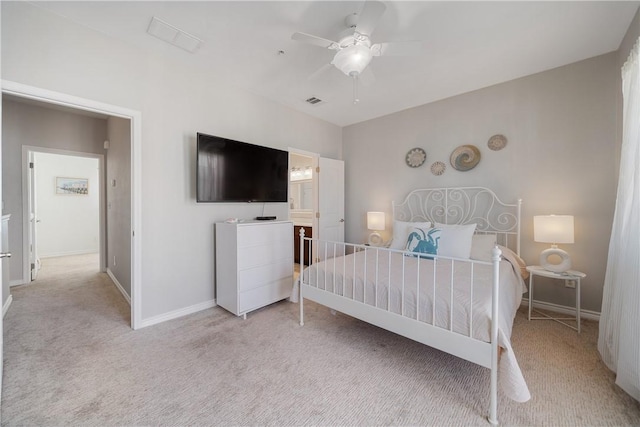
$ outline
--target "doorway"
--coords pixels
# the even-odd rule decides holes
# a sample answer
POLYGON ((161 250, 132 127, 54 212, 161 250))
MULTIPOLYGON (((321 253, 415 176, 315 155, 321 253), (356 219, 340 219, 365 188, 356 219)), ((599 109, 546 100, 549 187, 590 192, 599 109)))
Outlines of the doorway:
POLYGON ((32 281, 36 280, 44 258, 54 258, 91 254, 97 254, 96 270, 103 271, 105 263, 104 219, 103 170, 103 156, 92 154, 24 146, 23 151, 23 158, 27 158, 29 162, 23 162, 23 175, 27 175, 27 185, 23 187, 23 200, 26 200, 28 209, 24 210, 24 227, 28 229, 24 235, 28 240, 24 254, 24 264, 29 271, 24 274, 32 281))
POLYGON ((144 326, 142 320, 142 312, 141 286, 142 276, 141 265, 142 249, 140 240, 135 231, 140 229, 141 221, 141 147, 142 143, 141 122, 141 112, 92 100, 65 94, 9 81, 2 80, 2 94, 22 98, 26 100, 47 104, 51 107, 109 116, 127 121, 127 134, 130 138, 130 145, 128 149, 130 177, 127 187, 130 191, 130 225, 127 231, 128 239, 127 245, 130 249, 130 264, 128 269, 131 280, 130 289, 131 323, 132 329, 137 329, 144 326))
POLYGON ((315 182, 315 166, 317 163, 317 158, 311 155, 296 153, 291 151, 289 162, 289 211, 290 219, 294 225, 294 272, 296 276, 299 273, 302 265, 309 265, 310 256, 307 244, 302 254, 300 250, 300 231, 303 230, 305 237, 313 237, 314 222, 317 203, 316 190, 317 186, 315 182))
MULTIPOLYGON (((316 154, 290 149, 289 208, 289 218, 294 224, 294 278, 302 265, 308 265, 310 260, 318 260, 319 256, 316 245, 304 248, 304 252, 300 254, 300 241, 299 230, 304 228, 305 236, 328 241, 339 242, 344 242, 344 162, 340 160, 323 158, 316 154)), ((331 256, 330 250, 322 256, 331 256)))

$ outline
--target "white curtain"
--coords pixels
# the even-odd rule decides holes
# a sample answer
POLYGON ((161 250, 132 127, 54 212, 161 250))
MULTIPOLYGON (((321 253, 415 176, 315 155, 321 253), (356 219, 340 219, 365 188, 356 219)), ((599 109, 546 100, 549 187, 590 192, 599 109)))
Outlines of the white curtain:
POLYGON ((623 108, 623 134, 618 187, 614 218, 609 249, 599 330, 598 349, 606 365, 616 373, 616 384, 636 399, 640 401, 640 83, 639 38, 622 70, 623 108))

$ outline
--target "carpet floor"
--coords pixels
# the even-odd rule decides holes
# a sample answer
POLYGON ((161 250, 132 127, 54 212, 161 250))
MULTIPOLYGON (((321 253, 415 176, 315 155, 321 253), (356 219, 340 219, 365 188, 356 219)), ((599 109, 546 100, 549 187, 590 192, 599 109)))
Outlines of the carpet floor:
MULTIPOLYGON (((13 302, 4 320, 4 378, 2 398, 2 426, 37 425, 128 426, 343 425, 358 426, 381 425, 487 426, 489 377, 488 370, 359 321, 311 303, 305 304, 305 327, 298 326, 298 305, 283 301, 249 314, 244 321, 217 307, 136 331, 129 329, 129 306, 105 274, 98 272, 97 259, 82 256, 45 260, 37 282, 12 288, 13 302)), ((581 335, 555 322, 541 321, 528 322, 524 308, 516 315, 512 343, 532 395, 530 402, 516 403, 501 395, 498 406, 498 418, 503 425, 578 426, 603 426, 640 425, 640 405, 614 385, 614 375, 602 363, 596 350, 598 323, 585 320, 581 335)))

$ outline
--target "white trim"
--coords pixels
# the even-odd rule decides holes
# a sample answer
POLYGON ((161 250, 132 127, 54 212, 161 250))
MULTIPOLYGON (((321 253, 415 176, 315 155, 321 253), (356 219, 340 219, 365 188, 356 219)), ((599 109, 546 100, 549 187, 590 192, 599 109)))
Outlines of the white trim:
POLYGON ((107 274, 111 279, 116 287, 120 292, 128 303, 130 306, 131 304, 131 299, 113 273, 110 269, 111 268, 107 268, 106 271, 107 274))
POLYGON ((138 325, 138 329, 178 318, 198 312, 204 310, 217 306, 216 299, 200 303, 187 307, 170 312, 159 315, 146 319, 141 320, 140 324, 138 325))
POLYGON ((125 118, 130 118, 140 113, 136 111, 125 108, 88 99, 27 85, 2 79, 2 93, 53 104, 70 107, 103 114, 125 118))
POLYGON ((11 287, 18 286, 22 285, 26 283, 23 279, 14 279, 9 282, 9 286, 11 287))
MULTIPOLYGON (((86 250, 82 251, 73 251, 65 252, 53 253, 45 255, 39 255, 39 259, 53 258, 69 256, 94 254, 97 252, 94 250, 86 250)), ((101 265, 100 271, 104 271, 104 270, 101 265)))
MULTIPOLYGON (((571 315, 575 316, 576 312, 576 308, 569 306, 565 306, 547 302, 534 300, 533 303, 533 308, 551 311, 557 313, 571 315)), ((600 319, 600 313, 595 311, 581 309, 580 311, 581 315, 581 318, 590 320, 599 321, 600 319)), ((528 307, 528 299, 523 298, 520 306, 528 307)))
MULTIPOLYGON (((28 183, 29 169, 29 152, 52 154, 94 159, 98 160, 99 166, 98 182, 99 188, 99 204, 98 208, 99 212, 99 249, 100 271, 104 271, 106 264, 106 216, 105 212, 106 204, 105 177, 106 170, 105 166, 104 155, 93 153, 26 145, 22 145, 22 187, 23 209, 23 276, 22 280, 26 283, 30 281, 31 276, 30 267, 30 256, 29 251, 24 249, 29 247, 30 222, 29 203, 29 187, 28 183)), ((95 253, 95 251, 83 251, 76 253, 72 252, 68 253, 52 254, 45 256, 40 256, 40 258, 46 258, 69 255, 76 255, 90 253, 95 253)))
POLYGON ((131 202, 132 210, 131 233, 132 237, 131 244, 131 290, 132 294, 131 317, 131 325, 132 329, 140 328, 141 320, 142 295, 141 240, 134 237, 141 235, 141 199, 142 191, 141 180, 142 174, 141 170, 142 136, 141 126, 142 112, 122 107, 70 95, 2 79, 2 93, 68 107, 129 119, 131 123, 131 202))
MULTIPOLYGON (((289 157, 289 161, 292 153, 293 154, 309 157, 312 159, 312 166, 314 171, 312 177, 313 199, 313 203, 312 212, 317 213, 319 209, 318 204, 320 192, 318 175, 315 171, 319 165, 320 154, 317 153, 299 149, 292 147, 288 147, 289 157)), ((315 235, 318 236, 319 222, 316 214, 312 214, 312 221, 311 225, 313 230, 316 230, 315 235)), ((288 218, 291 219, 291 206, 288 202, 288 218)), ((289 176, 288 189, 292 181, 291 181, 289 176)))
POLYGON ((295 154, 313 158, 315 157, 319 157, 321 156, 317 153, 299 149, 292 147, 288 147, 288 152, 291 154, 295 154))
POLYGON ((3 306, 2 311, 2 317, 4 318, 12 302, 12 295, 10 294, 3 306))

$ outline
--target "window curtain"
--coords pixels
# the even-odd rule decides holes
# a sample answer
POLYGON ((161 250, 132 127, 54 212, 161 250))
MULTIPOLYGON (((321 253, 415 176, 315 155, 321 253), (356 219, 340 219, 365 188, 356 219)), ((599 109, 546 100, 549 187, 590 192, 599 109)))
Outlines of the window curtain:
POLYGON ((603 294, 603 299, 599 329, 598 349, 605 364, 616 373, 616 384, 637 400, 640 400, 640 83, 639 38, 622 70, 623 116, 623 134, 618 187, 603 294))

